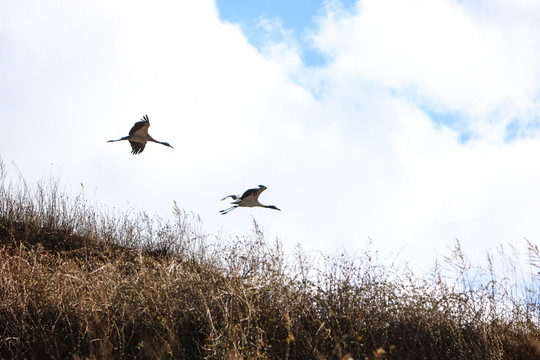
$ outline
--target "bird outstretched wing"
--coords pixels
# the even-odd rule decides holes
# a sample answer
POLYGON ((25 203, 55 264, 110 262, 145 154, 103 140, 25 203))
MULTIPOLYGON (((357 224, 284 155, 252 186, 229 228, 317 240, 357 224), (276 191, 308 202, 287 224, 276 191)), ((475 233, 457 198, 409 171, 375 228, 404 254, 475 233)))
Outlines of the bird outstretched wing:
POLYGON ((230 197, 234 200, 238 199, 238 196, 234 195, 229 195, 225 197, 220 200, 222 201, 230 197))
POLYGON ((255 188, 246 190, 241 197, 241 199, 245 199, 251 196, 255 197, 255 199, 258 199, 259 195, 266 189, 266 187, 262 185, 259 185, 259 188, 255 188))
POLYGON ((129 141, 132 148, 132 154, 137 154, 141 153, 144 149, 146 144, 145 143, 141 143, 130 140, 129 141))
POLYGON ((148 133, 148 129, 150 125, 149 119, 147 115, 145 115, 142 119, 134 124, 129 133, 130 137, 131 136, 137 132, 143 132, 147 134, 148 133))

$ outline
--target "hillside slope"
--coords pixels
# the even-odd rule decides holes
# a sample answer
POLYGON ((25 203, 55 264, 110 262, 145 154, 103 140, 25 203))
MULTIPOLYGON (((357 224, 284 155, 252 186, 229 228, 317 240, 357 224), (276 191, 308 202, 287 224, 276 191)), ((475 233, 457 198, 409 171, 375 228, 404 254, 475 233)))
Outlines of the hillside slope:
POLYGON ((301 251, 290 257, 283 254, 279 242, 269 243, 255 223, 251 235, 219 239, 201 233, 199 219, 174 207, 172 221, 146 215, 99 210, 81 195, 70 196, 60 192, 57 181, 40 182, 34 186, 21 186, 6 179, 5 167, 1 166, 0 210, 0 359, 22 358, 31 359, 239 359, 540 359, 540 302, 538 274, 540 258, 537 246, 528 243, 532 277, 505 281, 523 271, 517 268, 499 276, 491 268, 476 280, 468 278, 471 269, 457 244, 451 256, 427 278, 419 278, 406 269, 380 265, 369 248, 360 258, 342 254, 321 257, 317 266, 301 251), (458 278, 449 279, 448 268, 457 269, 458 278))

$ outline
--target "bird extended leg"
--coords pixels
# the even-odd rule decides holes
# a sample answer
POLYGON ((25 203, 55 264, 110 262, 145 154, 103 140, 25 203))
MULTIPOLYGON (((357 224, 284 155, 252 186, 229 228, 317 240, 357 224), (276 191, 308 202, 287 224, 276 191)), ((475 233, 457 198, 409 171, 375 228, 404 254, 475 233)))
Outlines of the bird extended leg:
POLYGON ((222 215, 229 213, 229 212, 238 207, 238 205, 234 205, 229 208, 222 210, 219 211, 221 214, 222 215))

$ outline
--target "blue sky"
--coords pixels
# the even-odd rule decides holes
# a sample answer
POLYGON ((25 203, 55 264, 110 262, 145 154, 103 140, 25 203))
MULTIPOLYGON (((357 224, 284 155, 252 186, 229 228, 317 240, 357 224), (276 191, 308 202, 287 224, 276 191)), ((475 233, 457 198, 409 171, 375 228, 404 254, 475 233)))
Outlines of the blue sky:
POLYGON ((58 174, 69 192, 77 193, 81 183, 94 200, 110 208, 128 208, 168 217, 175 202, 186 211, 200 216, 206 233, 239 236, 249 233, 254 217, 270 239, 279 238, 290 251, 298 244, 310 251, 361 251, 370 238, 383 257, 397 253, 415 266, 426 267, 458 237, 467 251, 483 259, 483 250, 499 242, 519 244, 524 237, 539 243, 540 183, 538 116, 540 112, 540 4, 533 1, 464 2, 449 0, 367 0, 323 7, 320 2, 304 2, 310 6, 291 10, 285 2, 159 1, 97 1, 85 5, 67 0, 37 1, 9 2, 0 14, 0 95, 0 114, 5 129, 0 154, 16 178, 19 170, 29 184, 49 173, 58 174), (150 143, 142 154, 132 156, 128 144, 106 142, 126 135, 133 124, 147 113, 150 118, 152 137, 173 144, 173 149, 150 143), (260 201, 280 207, 281 212, 258 209, 238 209, 223 217, 217 212, 229 206, 219 199, 261 184, 268 186, 260 201))
POLYGON ((294 2, 282 0, 271 1, 271 0, 252 1, 244 0, 217 0, 216 2, 220 18, 227 21, 245 23, 253 21, 260 17, 272 18, 279 17, 283 23, 284 27, 292 30, 298 35, 303 33, 305 28, 313 28, 315 24, 313 18, 321 12, 323 1, 298 1, 294 2))
MULTIPOLYGON (((317 18, 325 14, 325 1, 292 1, 280 0, 272 1, 268 0, 254 1, 217 0, 216 2, 220 17, 222 20, 240 24, 242 30, 252 44, 260 48, 265 45, 268 39, 281 40, 281 34, 276 31, 266 31, 261 24, 261 20, 277 20, 281 23, 282 29, 286 31, 289 36, 302 45, 301 56, 305 66, 322 66, 329 60, 326 56, 312 47, 308 33, 317 28, 317 18)), ((349 9, 357 2, 350 0, 344 0, 339 2, 343 8, 349 9)))

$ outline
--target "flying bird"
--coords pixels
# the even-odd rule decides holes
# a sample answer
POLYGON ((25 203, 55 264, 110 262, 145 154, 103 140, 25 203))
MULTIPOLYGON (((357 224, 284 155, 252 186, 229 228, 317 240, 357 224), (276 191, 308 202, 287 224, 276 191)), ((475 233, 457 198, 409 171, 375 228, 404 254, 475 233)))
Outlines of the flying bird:
POLYGON ((235 201, 230 203, 234 205, 224 210, 219 210, 222 215, 226 214, 234 209, 238 207, 261 207, 273 209, 281 211, 276 206, 272 205, 264 205, 259 202, 258 198, 263 191, 267 189, 267 187, 263 185, 259 185, 259 188, 248 189, 244 192, 242 196, 232 195, 227 196, 222 199, 222 201, 230 197, 235 201))
POLYGON ((169 143, 165 142, 161 142, 156 140, 149 135, 148 131, 150 124, 149 119, 146 114, 142 119, 134 124, 129 133, 129 135, 116 140, 110 140, 107 142, 113 142, 125 140, 129 140, 132 150, 132 154, 137 154, 141 153, 144 149, 147 141, 151 141, 157 143, 173 148, 169 143))

